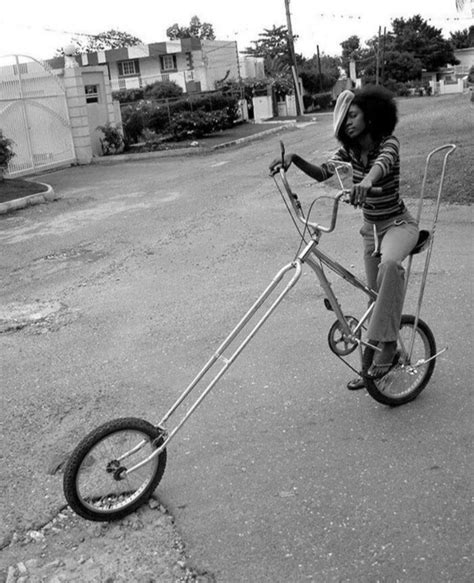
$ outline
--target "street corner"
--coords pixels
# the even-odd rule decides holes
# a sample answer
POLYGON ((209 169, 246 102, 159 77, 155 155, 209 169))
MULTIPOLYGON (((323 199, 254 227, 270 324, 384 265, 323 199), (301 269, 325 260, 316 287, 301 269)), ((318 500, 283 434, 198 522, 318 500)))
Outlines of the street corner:
POLYGON ((17 198, 0 202, 0 215, 9 213, 18 210, 26 208, 33 205, 42 204, 57 200, 61 197, 56 193, 51 185, 41 182, 36 182, 37 184, 46 188, 46 190, 17 198))

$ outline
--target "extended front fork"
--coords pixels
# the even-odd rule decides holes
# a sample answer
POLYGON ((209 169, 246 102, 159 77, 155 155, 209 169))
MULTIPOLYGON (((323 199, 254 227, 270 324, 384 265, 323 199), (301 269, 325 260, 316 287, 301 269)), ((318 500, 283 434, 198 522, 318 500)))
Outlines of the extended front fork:
MULTIPOLYGON (((359 328, 370 313, 371 308, 369 308, 357 328, 353 330, 348 326, 336 297, 325 275, 321 265, 316 261, 315 257, 328 264, 343 277, 364 291, 370 296, 375 294, 350 273, 341 266, 327 257, 317 249, 318 240, 315 238, 310 240, 296 259, 279 270, 270 283, 196 376, 186 388, 157 425, 162 431, 161 436, 155 440, 157 448, 152 454, 134 466, 124 472, 122 478, 144 465, 162 452, 229 368, 270 316, 299 280, 302 272, 302 264, 307 262, 315 272, 332 307, 341 323, 345 333, 352 337, 357 338, 357 333, 359 328), (217 373, 201 392, 172 430, 168 431, 164 428, 166 423, 178 408, 195 389, 205 376, 219 361, 222 365, 217 373), (224 353, 232 344, 282 282, 287 274, 292 270, 296 271, 278 295, 231 354, 227 356, 224 353)), ((118 460, 122 461, 147 442, 143 441, 131 451, 123 454, 118 460)))

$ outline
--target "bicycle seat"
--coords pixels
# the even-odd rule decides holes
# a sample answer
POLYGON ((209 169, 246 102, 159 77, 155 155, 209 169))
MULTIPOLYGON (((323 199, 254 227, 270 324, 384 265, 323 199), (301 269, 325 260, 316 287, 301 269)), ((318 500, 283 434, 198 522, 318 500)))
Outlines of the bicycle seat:
POLYGON ((410 255, 414 255, 423 252, 428 246, 430 242, 431 236, 430 231, 426 230, 420 230, 418 239, 413 249, 410 253, 410 255))

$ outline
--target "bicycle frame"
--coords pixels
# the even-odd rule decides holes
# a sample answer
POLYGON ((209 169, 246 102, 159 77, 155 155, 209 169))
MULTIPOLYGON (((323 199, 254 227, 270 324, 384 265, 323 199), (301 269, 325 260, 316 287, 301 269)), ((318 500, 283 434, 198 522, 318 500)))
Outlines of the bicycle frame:
MULTIPOLYGON (((348 193, 343 189, 334 199, 330 225, 324 226, 310 221, 305 217, 297 196, 293 193, 286 179, 285 171, 281 169, 280 175, 295 215, 307 228, 311 238, 295 259, 280 269, 266 288, 204 366, 171 407, 157 425, 164 433, 154 441, 157 447, 153 453, 137 464, 123 472, 123 478, 147 463, 163 451, 256 334, 270 316, 300 279, 304 263, 308 264, 315 274, 324 292, 331 309, 335 314, 344 335, 350 342, 358 345, 362 365, 362 346, 371 346, 360 338, 359 332, 372 311, 378 294, 344 267, 317 248, 321 234, 333 231, 336 224, 338 206, 341 199, 348 193), (368 296, 369 306, 355 327, 351 328, 326 275, 322 266, 328 267, 331 271, 368 296), (165 430, 165 424, 218 361, 222 361, 222 367, 197 397, 182 417, 171 431, 165 430), (224 353, 233 343, 237 337, 256 315, 270 297, 284 282, 284 278, 293 269, 295 272, 253 327, 227 358, 224 353)), ((432 156, 441 151, 448 149, 444 157, 441 177, 436 204, 435 215, 432 225, 429 249, 425 263, 420 292, 417 305, 416 322, 418 321, 433 243, 433 235, 435 230, 439 209, 447 159, 457 146, 449 144, 432 151, 427 158, 417 218, 420 219, 429 166, 432 156)), ((141 448, 146 443, 144 439, 130 451, 122 455, 117 461, 121 461, 141 448)), ((410 274, 412 257, 410 254, 406 277, 407 284, 410 274)), ((408 352, 411 359, 415 331, 408 352)), ((431 358, 438 356, 443 350, 431 358)))
MULTIPOLYGON (((161 453, 229 368, 262 326, 300 279, 304 263, 308 264, 314 271, 341 326, 348 338, 357 343, 367 345, 367 343, 359 339, 357 334, 371 313, 377 294, 348 270, 318 249, 319 235, 317 232, 298 255, 296 259, 280 269, 266 288, 200 371, 160 421, 157 426, 162 429, 165 436, 160 438, 158 448, 144 460, 124 472, 124 476, 136 470, 161 453), (371 304, 356 327, 352 330, 347 322, 340 305, 328 279, 318 260, 325 265, 335 273, 368 296, 371 304), (170 432, 166 432, 165 425, 168 420, 196 387, 207 373, 220 360, 224 363, 222 367, 202 391, 177 424, 170 432), (256 314, 283 281, 285 277, 292 270, 296 270, 293 275, 243 340, 238 345, 229 357, 224 357, 224 351, 228 349, 240 333, 256 314)), ((132 450, 120 457, 117 461, 121 461, 139 449, 145 442, 144 440, 132 450)))

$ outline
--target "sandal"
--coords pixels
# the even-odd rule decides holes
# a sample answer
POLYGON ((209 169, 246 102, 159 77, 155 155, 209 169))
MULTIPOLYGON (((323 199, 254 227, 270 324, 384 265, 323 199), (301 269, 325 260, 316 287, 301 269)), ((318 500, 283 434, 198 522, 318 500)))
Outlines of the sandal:
POLYGON ((347 389, 353 391, 363 389, 365 388, 365 382, 363 378, 359 377, 358 377, 351 380, 347 383, 347 389))
POLYGON ((392 367, 394 363, 372 363, 368 371, 367 377, 371 379, 380 379, 386 375, 392 367))
POLYGON ((369 368, 367 376, 374 379, 380 379, 388 373, 395 363, 398 358, 397 345, 395 341, 382 343, 382 348, 380 352, 374 356, 374 360, 369 368), (376 359, 380 357, 380 362, 376 359))

